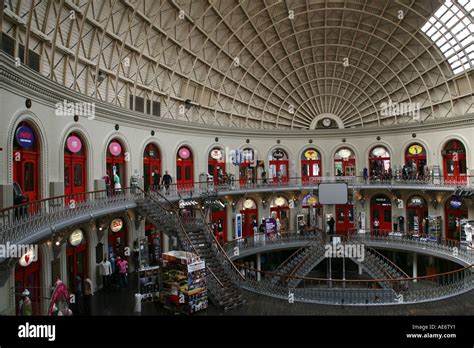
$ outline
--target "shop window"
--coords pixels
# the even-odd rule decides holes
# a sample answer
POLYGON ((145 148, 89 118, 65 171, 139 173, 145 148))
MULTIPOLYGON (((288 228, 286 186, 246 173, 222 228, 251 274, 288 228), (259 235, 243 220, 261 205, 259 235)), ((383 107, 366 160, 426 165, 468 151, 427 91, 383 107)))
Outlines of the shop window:
POLYGON ((82 164, 75 164, 74 167, 74 186, 77 187, 81 187, 83 184, 83 171, 82 164))
POLYGON ((24 175, 24 186, 23 190, 26 191, 34 191, 34 173, 35 167, 33 163, 31 162, 26 162, 24 166, 25 170, 24 175))

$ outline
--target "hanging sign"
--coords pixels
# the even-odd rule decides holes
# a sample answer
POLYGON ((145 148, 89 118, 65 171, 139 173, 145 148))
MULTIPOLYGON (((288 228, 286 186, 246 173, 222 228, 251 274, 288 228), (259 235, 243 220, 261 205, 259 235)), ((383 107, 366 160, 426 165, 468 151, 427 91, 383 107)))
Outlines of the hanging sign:
POLYGON ((423 147, 417 144, 416 144, 409 147, 408 152, 412 155, 417 155, 422 153, 423 151, 423 147))
POLYGON ((277 160, 281 159, 285 157, 285 153, 284 151, 280 149, 277 149, 272 152, 272 157, 277 160))
POLYGON ((308 195, 304 197, 303 201, 303 205, 317 205, 318 203, 318 196, 308 195))
POLYGON ((275 219, 273 218, 266 218, 265 221, 265 231, 267 235, 270 234, 276 234, 277 232, 277 224, 275 219))
POLYGON ((110 153, 114 156, 117 156, 121 154, 122 150, 121 146, 118 142, 114 141, 110 143, 109 148, 110 153))
POLYGON ((304 154, 304 157, 309 160, 314 160, 318 158, 318 154, 316 150, 310 149, 308 150, 306 150, 304 154))
POLYGON ((280 206, 281 206, 285 205, 286 201, 283 197, 279 197, 275 199, 275 205, 280 206))
POLYGON ((178 152, 179 157, 184 160, 188 159, 189 158, 191 154, 189 150, 185 147, 182 147, 178 152))
POLYGON ((250 209, 255 207, 254 201, 250 199, 246 199, 248 200, 245 200, 243 205, 245 209, 250 209))
POLYGON ((115 218, 117 219, 113 219, 110 225, 110 228, 112 232, 118 232, 122 230, 123 226, 123 220, 120 218, 115 218))
POLYGON ((340 157, 346 159, 351 157, 352 153, 349 149, 341 149, 338 153, 340 157))
POLYGON ((223 155, 222 156, 222 151, 219 149, 213 149, 210 154, 211 158, 212 158, 219 161, 220 160, 222 159, 223 155))
POLYGON ((76 246, 80 245, 83 239, 83 233, 81 229, 75 229, 71 234, 69 238, 69 242, 72 246, 76 246))
POLYGON ((19 260, 19 264, 24 267, 26 267, 30 265, 33 262, 37 261, 37 246, 31 248, 26 252, 25 252, 19 260))
POLYGON ((32 146, 34 143, 34 134, 32 130, 28 127, 26 126, 22 126, 17 129, 16 134, 16 138, 19 145, 24 148, 28 148, 32 146))
POLYGON ((76 136, 70 136, 67 140, 67 147, 69 151, 73 153, 77 153, 81 151, 82 147, 82 143, 80 139, 76 136))

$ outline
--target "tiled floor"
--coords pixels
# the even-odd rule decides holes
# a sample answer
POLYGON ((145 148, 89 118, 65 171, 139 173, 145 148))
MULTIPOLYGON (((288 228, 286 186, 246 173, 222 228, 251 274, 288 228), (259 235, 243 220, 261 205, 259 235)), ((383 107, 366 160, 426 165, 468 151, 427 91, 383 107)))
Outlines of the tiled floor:
MULTIPOLYGON (((286 301, 272 298, 245 291, 244 296, 246 304, 240 308, 227 312, 222 311, 211 304, 207 310, 194 314, 197 315, 319 315, 385 315, 389 316, 398 315, 474 315, 474 290, 459 296, 440 301, 410 305, 374 306, 370 307, 364 306, 359 307, 351 306, 338 306, 298 303, 290 304, 286 301)), ((100 291, 95 294, 93 300, 93 315, 173 315, 167 310, 159 303, 147 303, 142 305, 142 313, 134 314, 134 294, 137 288, 133 276, 131 278, 130 288, 108 293, 100 291)))

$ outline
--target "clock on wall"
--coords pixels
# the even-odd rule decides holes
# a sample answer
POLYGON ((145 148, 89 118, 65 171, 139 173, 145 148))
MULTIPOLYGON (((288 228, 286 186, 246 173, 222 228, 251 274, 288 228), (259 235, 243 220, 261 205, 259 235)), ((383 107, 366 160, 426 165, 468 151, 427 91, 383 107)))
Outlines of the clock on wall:
POLYGON ((322 122, 323 126, 326 127, 330 127, 332 123, 332 120, 329 118, 324 118, 322 122))

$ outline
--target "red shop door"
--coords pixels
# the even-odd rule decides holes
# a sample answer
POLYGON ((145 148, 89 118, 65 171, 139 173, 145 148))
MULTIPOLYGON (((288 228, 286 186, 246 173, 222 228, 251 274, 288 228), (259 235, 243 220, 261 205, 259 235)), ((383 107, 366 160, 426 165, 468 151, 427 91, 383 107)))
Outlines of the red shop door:
POLYGON ((309 185, 313 184, 311 178, 321 177, 322 176, 322 172, 321 161, 319 160, 301 160, 302 172, 302 181, 304 185, 309 185))
POLYGON ((128 187, 124 184, 126 183, 125 172, 125 162, 123 158, 116 158, 112 159, 107 159, 107 169, 106 167, 107 174, 110 178, 111 182, 111 186, 112 192, 114 189, 114 175, 113 168, 115 165, 116 169, 116 172, 119 177, 122 190, 126 187, 128 187))
POLYGON ((15 269, 15 295, 16 311, 16 315, 20 315, 20 307, 21 293, 27 288, 30 292, 30 298, 32 305, 33 315, 40 315, 41 306, 40 271, 40 263, 37 261, 32 263, 28 266, 24 267, 17 265, 15 269))
POLYGON ((270 168, 272 168, 271 172, 273 173, 273 182, 278 182, 279 176, 282 183, 283 182, 288 182, 289 175, 288 172, 288 160, 270 160, 269 163, 270 168))
POLYGON ((28 196, 29 202, 35 201, 39 199, 38 178, 38 152, 30 152, 19 150, 14 151, 14 161, 13 180, 17 182, 22 189, 24 194, 28 196))
POLYGON ((80 276, 82 283, 87 276, 87 243, 83 243, 76 247, 69 246, 67 249, 67 262, 68 282, 69 288, 73 292, 75 288, 75 277, 80 276))
POLYGON ((391 206, 376 205, 372 205, 371 208, 371 229, 373 229, 373 223, 376 217, 379 221, 380 222, 379 226, 379 230, 390 231, 392 230, 392 224, 391 217, 392 213, 391 210, 391 206))
POLYGON ((213 231, 216 237, 216 238, 219 242, 223 242, 226 240, 227 232, 226 216, 226 212, 227 211, 224 210, 220 211, 215 211, 211 213, 211 222, 213 222, 213 231))
POLYGON ((177 182, 178 188, 185 188, 189 189, 193 187, 193 160, 178 160, 177 163, 176 171, 177 175, 177 182))
MULTIPOLYGON (((86 158, 83 156, 75 156, 65 155, 64 175, 65 191, 65 195, 81 193, 86 192, 86 169, 85 171, 86 163, 86 158)), ((81 199, 80 195, 77 199, 81 199)))
POLYGON ((154 174, 153 174, 157 169, 161 176, 161 160, 157 159, 151 159, 145 158, 144 161, 144 180, 145 190, 147 191, 152 187, 153 183, 154 174))
POLYGON ((243 229, 242 233, 244 238, 253 236, 254 234, 253 225, 253 221, 254 219, 259 223, 257 215, 257 209, 247 209, 239 211, 242 215, 242 223, 243 229))
POLYGON ((466 182, 466 154, 448 154, 443 156, 444 164, 444 176, 446 181, 451 181, 466 182))
POLYGON ((127 245, 127 234, 126 232, 125 225, 120 232, 115 232, 109 231, 108 238, 108 240, 109 250, 113 250, 112 251, 115 256, 119 256, 124 257, 124 252, 125 248, 127 245))
POLYGON ((348 231, 354 227, 354 218, 353 205, 349 204, 343 205, 336 205, 336 233, 339 234, 347 235, 348 231))
POLYGON ((213 176, 214 183, 215 185, 219 184, 219 175, 220 169, 224 174, 225 172, 225 162, 221 162, 216 160, 208 160, 208 173, 213 176))

